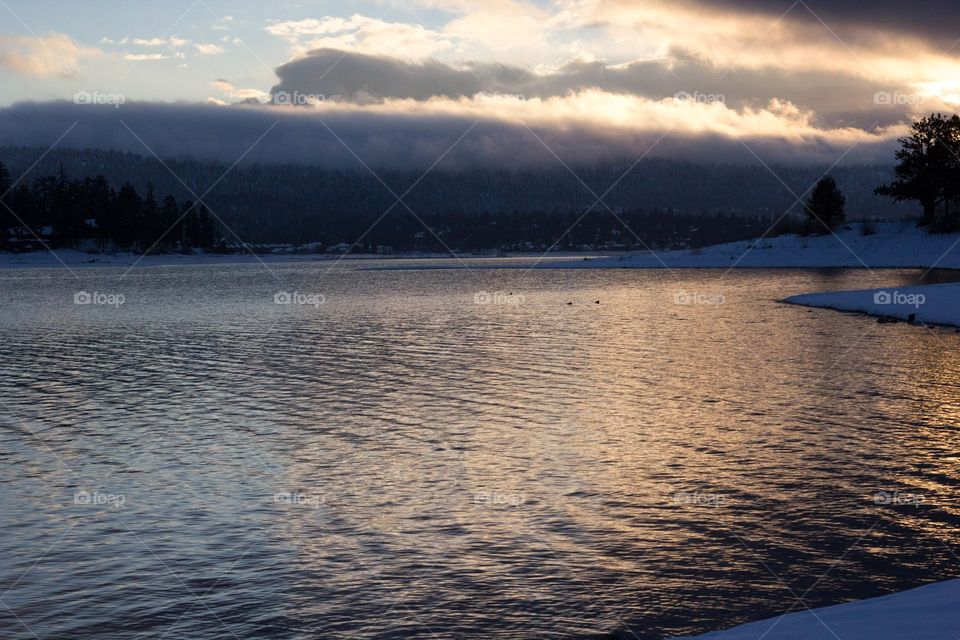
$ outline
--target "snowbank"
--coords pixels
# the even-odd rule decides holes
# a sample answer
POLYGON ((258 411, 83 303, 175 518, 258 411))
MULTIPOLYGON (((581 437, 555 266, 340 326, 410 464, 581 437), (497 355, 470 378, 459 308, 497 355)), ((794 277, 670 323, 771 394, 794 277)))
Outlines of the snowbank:
POLYGON ((806 306, 828 308, 843 311, 858 312, 876 316, 910 320, 926 324, 960 326, 960 284, 950 284, 908 287, 897 289, 878 289, 819 293, 799 295, 788 298, 784 302, 806 306))
POLYGON ((725 631, 698 636, 700 640, 801 640, 935 640, 957 640, 960 634, 960 580, 953 580, 922 587, 897 594, 810 611, 805 610, 776 618, 748 624, 725 631))
POLYGON ((835 267, 906 268, 925 267, 960 268, 960 234, 931 235, 911 222, 876 223, 876 234, 864 236, 858 223, 838 230, 836 235, 801 237, 794 235, 717 245, 697 250, 668 251, 656 253, 647 252, 638 254, 573 262, 541 263, 540 268, 687 268, 822 268, 835 267))

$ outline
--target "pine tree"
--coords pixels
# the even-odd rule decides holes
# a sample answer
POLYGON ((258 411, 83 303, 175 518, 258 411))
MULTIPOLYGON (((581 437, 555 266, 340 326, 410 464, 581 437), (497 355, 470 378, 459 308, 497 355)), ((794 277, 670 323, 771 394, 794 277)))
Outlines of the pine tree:
POLYGON ((957 195, 951 192, 954 181, 951 176, 960 162, 960 144, 960 119, 955 115, 949 119, 940 114, 934 114, 914 122, 911 134, 899 140, 903 147, 895 153, 899 163, 895 169, 895 178, 891 184, 876 188, 876 194, 889 196, 898 201, 915 200, 919 202, 923 210, 922 224, 926 225, 934 222, 938 205, 948 202, 957 195))
POLYGON ((11 187, 10 175, 4 164, 0 161, 0 198, 6 198, 11 187))
POLYGON ((119 248, 123 250, 129 249, 135 238, 136 230, 133 226, 136 221, 140 220, 143 203, 141 198, 134 187, 129 183, 125 183, 121 188, 117 197, 115 222, 116 227, 113 231, 113 236, 119 248))
POLYGON ((832 177, 826 176, 817 183, 805 207, 806 213, 818 226, 827 230, 832 230, 844 222, 845 218, 845 198, 832 177))
POLYGON ((199 217, 198 242, 199 246, 206 251, 210 250, 214 247, 216 240, 216 231, 217 227, 214 217, 205 205, 201 205, 199 217))
POLYGON ((159 211, 160 222, 163 229, 160 245, 165 251, 176 245, 180 238, 180 224, 178 221, 181 215, 178 203, 173 196, 168 195, 164 198, 159 211))
POLYGON ((148 183, 140 214, 140 222, 136 225, 137 233, 137 242, 141 251, 149 251, 155 247, 164 231, 160 223, 160 209, 156 199, 152 183, 148 183))
POLYGON ((6 245, 9 237, 8 230, 10 228, 16 226, 16 219, 8 208, 10 205, 11 187, 10 176, 4 164, 0 161, 0 245, 6 245))

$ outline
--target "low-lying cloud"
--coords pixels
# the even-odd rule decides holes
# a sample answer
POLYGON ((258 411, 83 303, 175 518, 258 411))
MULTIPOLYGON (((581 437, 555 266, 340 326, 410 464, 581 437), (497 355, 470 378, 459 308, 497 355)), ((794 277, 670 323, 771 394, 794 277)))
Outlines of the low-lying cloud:
POLYGON ((190 156, 228 161, 295 164, 362 168, 361 161, 374 168, 427 168, 439 161, 438 168, 461 171, 475 167, 511 169, 560 166, 560 161, 575 166, 635 159, 643 156, 681 158, 699 162, 776 163, 890 162, 898 130, 870 133, 855 129, 818 130, 809 123, 809 116, 785 103, 762 110, 735 111, 723 105, 679 104, 621 97, 622 102, 596 91, 564 98, 521 100, 504 96, 419 102, 395 100, 367 106, 325 104, 309 109, 276 106, 126 103, 119 107, 65 103, 22 103, 0 110, 0 143, 8 145, 50 145, 70 130, 59 144, 64 147, 114 149, 163 157, 190 156), (614 104, 608 117, 596 117, 599 106, 614 104))

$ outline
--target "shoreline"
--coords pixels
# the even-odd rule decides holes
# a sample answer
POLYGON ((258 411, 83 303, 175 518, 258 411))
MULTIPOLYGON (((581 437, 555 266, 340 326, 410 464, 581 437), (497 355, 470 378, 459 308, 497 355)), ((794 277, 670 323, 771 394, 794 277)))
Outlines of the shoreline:
MULTIPOLYGON (((73 249, 60 252, 0 253, 0 269, 71 269, 118 268, 158 268, 308 264, 327 265, 350 263, 363 270, 504 269, 654 269, 658 270, 811 269, 895 269, 960 270, 960 233, 933 235, 909 221, 872 224, 876 232, 865 235, 860 225, 852 224, 838 229, 835 235, 804 237, 792 235, 715 245, 701 249, 625 255, 562 253, 546 256, 533 253, 512 255, 423 253, 385 255, 371 254, 204 254, 186 255, 92 254, 73 249), (406 261, 438 261, 434 264, 406 265, 406 261), (509 260, 521 261, 535 259, 534 264, 509 264, 509 260)), ((874 289, 809 293, 784 297, 782 303, 865 315, 893 321, 905 321, 928 326, 960 327, 960 282, 954 284, 918 285, 896 289, 874 289)))
POLYGON ((864 236, 861 224, 850 224, 839 228, 834 235, 805 236, 788 235, 713 245, 703 248, 641 253, 590 260, 569 264, 544 262, 539 268, 687 269, 692 268, 717 269, 766 268, 857 268, 861 269, 916 268, 960 269, 960 233, 932 235, 912 222, 875 223, 875 232, 864 236))
MULTIPOLYGON (((24 253, 0 252, 0 269, 63 269, 65 263, 67 267, 81 269, 110 267, 119 268, 135 266, 139 268, 204 266, 241 266, 266 264, 347 263, 398 262, 416 260, 428 261, 453 260, 519 260, 540 258, 539 254, 513 254, 502 256, 483 254, 410 253, 404 254, 302 254, 203 253, 188 255, 174 253, 144 255, 133 253, 89 253, 73 249, 52 252, 44 250, 24 253)), ((610 256, 609 253, 590 254, 574 253, 558 253, 551 256, 558 259, 576 260, 610 256)), ((405 267, 380 267, 384 269, 402 269, 405 267)))

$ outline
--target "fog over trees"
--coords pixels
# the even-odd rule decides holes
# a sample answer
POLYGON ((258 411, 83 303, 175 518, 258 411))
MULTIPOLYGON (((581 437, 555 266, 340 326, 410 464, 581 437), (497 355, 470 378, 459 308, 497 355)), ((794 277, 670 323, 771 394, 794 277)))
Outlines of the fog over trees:
POLYGON ((645 159, 636 165, 614 164, 551 170, 474 170, 469 172, 376 170, 252 164, 233 167, 217 162, 187 158, 163 160, 117 151, 60 149, 0 148, 0 160, 7 165, 0 175, 0 192, 5 193, 0 226, 9 230, 1 240, 5 249, 35 250, 37 237, 53 246, 103 250, 161 251, 236 250, 241 240, 252 245, 315 243, 315 250, 346 243, 356 251, 590 250, 693 247, 790 231, 823 233, 847 220, 897 218, 918 212, 911 199, 920 202, 924 221, 944 229, 956 215, 960 169, 960 151, 945 142, 960 140, 960 119, 935 116, 915 123, 913 136, 904 139, 897 169, 878 165, 835 167, 825 179, 825 167, 704 164, 658 159, 645 159), (815 209, 826 224, 817 231, 802 223, 815 209), (10 183, 32 167, 25 179, 10 183))

